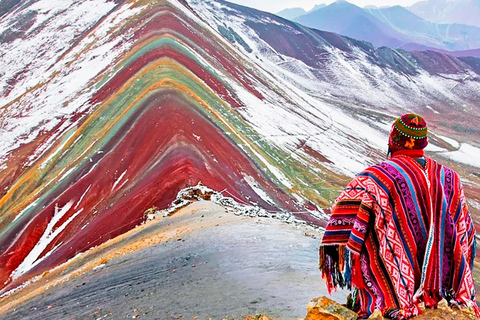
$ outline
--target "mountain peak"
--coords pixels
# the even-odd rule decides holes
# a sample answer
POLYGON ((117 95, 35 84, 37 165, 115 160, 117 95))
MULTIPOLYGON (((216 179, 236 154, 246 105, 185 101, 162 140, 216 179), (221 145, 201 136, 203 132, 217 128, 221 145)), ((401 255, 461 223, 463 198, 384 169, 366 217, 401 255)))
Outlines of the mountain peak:
POLYGON ((348 0, 337 0, 325 8, 331 7, 336 8, 349 8, 354 9, 352 8, 357 8, 361 10, 363 10, 363 9, 352 3, 347 1, 348 0))
POLYGON ((317 4, 308 12, 311 12, 315 11, 319 9, 321 9, 327 6, 326 4, 322 3, 321 4, 317 4))
POLYGON ((292 20, 298 17, 307 13, 307 11, 302 8, 297 7, 299 8, 288 8, 281 11, 275 14, 286 19, 291 20, 292 20))

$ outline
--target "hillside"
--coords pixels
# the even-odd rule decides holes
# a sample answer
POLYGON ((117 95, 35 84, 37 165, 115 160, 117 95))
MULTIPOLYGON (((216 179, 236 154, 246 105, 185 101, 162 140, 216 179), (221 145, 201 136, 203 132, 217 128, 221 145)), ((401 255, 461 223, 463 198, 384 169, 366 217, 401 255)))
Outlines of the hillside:
MULTIPOLYGON (((206 201, 201 201, 192 204, 166 217, 158 216, 154 219, 73 259, 64 265, 44 274, 27 287, 0 300, 0 319, 56 319, 73 318, 77 319, 96 318, 112 319, 131 318, 191 319, 231 319, 260 320, 293 319, 317 320, 321 319, 352 320, 357 318, 356 314, 328 299, 315 297, 327 295, 325 286, 317 269, 318 257, 316 253, 322 232, 305 224, 287 223, 275 219, 241 216, 234 210, 206 201), (344 318, 332 318, 340 313, 344 318)), ((450 309, 443 302, 437 310, 425 310, 423 315, 412 320, 444 319, 467 320, 475 319, 471 312, 450 309)), ((342 302, 346 302, 346 291, 341 290, 330 297, 342 302)), ((371 319, 384 320, 378 315, 372 315, 371 319)))

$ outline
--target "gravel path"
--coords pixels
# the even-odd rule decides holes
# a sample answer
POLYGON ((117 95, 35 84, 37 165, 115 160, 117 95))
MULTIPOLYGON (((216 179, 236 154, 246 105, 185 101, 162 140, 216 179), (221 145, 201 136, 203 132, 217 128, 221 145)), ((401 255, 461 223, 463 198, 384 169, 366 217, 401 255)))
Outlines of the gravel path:
MULTIPOLYGON (((303 318, 310 298, 326 294, 325 287, 318 270, 318 239, 305 236, 306 228, 284 224, 276 220, 240 217, 230 222, 196 230, 160 245, 111 260, 105 265, 46 292, 42 295, 34 298, 1 317, 3 319, 130 319, 134 318, 155 319, 234 319, 246 314, 266 313, 270 316, 285 319, 303 318)), ((188 219, 196 219, 200 217, 230 214, 225 212, 222 207, 212 206, 195 211, 195 215, 181 217, 176 223, 181 223, 188 219)), ((344 299, 346 293, 342 292, 333 297, 337 300, 344 299)))

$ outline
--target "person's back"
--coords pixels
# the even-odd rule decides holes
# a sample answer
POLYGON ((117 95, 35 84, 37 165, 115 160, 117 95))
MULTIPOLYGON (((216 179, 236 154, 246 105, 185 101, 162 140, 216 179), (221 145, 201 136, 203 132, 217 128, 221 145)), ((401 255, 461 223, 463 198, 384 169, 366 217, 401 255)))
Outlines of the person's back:
POLYGON ((450 303, 473 307, 476 311, 474 285, 471 271, 475 254, 475 230, 467 207, 459 177, 454 171, 424 156, 423 149, 427 144, 427 128, 423 119, 416 115, 404 115, 394 123, 390 137, 389 146, 393 154, 391 159, 366 169, 353 180, 339 197, 333 207, 332 214, 320 247, 320 268, 330 291, 337 286, 355 288, 358 312, 362 316, 368 316, 376 309, 380 309, 385 315, 395 319, 407 318, 418 314, 418 304, 423 301, 429 307, 433 307, 444 298, 450 303))

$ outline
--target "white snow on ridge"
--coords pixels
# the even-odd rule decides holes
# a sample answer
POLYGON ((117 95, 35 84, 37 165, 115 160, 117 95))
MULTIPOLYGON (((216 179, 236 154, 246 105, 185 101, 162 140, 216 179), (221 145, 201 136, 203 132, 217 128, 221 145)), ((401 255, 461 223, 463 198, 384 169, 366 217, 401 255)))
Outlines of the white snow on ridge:
POLYGON ((77 209, 78 205, 79 206, 83 199, 90 189, 92 185, 90 184, 88 188, 86 190, 82 195, 77 203, 74 208, 75 209, 77 209))
POLYGON ((433 113, 438 114, 440 113, 431 107, 432 106, 427 105, 426 108, 432 111, 433 113))
POLYGON ((57 248, 54 248, 40 259, 39 258, 42 253, 47 247, 68 225, 79 214, 84 210, 81 209, 75 213, 60 226, 53 230, 55 226, 73 206, 74 202, 70 201, 61 208, 61 209, 56 206, 54 215, 47 226, 42 236, 36 245, 25 258, 22 262, 11 274, 11 278, 15 280, 36 266, 52 253, 57 248))
POLYGON ((28 88, 47 80, 49 75, 48 68, 53 65, 62 54, 69 49, 76 37, 86 31, 115 6, 114 2, 109 2, 105 0, 85 1, 59 1, 41 0, 28 7, 21 12, 17 12, 14 16, 2 19, 1 24, 6 29, 21 15, 32 11, 37 12, 36 22, 27 32, 25 37, 17 39, 9 43, 0 43, 0 53, 2 57, 0 64, 2 75, 0 85, 0 93, 7 89, 7 81, 20 73, 26 72, 7 97, 0 95, 0 106, 4 105, 21 95, 28 88), (42 28, 40 32, 35 29, 42 28))
MULTIPOLYGON (((49 161, 53 159, 60 151, 62 151, 69 139, 75 132, 72 132, 71 134, 64 138, 64 140, 59 147, 58 145, 56 150, 45 159, 40 166, 42 169, 45 168, 49 161)), ((49 149, 49 145, 47 143, 46 148, 42 148, 42 149, 47 150, 49 149)), ((36 158, 32 159, 34 161, 35 159, 36 158)), ((55 138, 57 137, 55 136, 54 136, 55 138)))
POLYGON ((248 175, 246 175, 245 174, 244 179, 247 183, 255 192, 261 199, 268 203, 272 205, 275 205, 275 203, 271 197, 262 189, 261 189, 257 183, 254 178, 248 175))
MULTIPOLYGON (((369 161, 366 146, 386 151, 387 132, 380 131, 347 115, 336 107, 314 97, 323 96, 327 90, 311 72, 311 68, 296 60, 297 65, 302 68, 307 78, 290 72, 279 66, 275 54, 272 62, 269 56, 263 56, 263 61, 254 61, 260 69, 265 71, 261 76, 267 79, 286 94, 296 105, 292 105, 277 96, 272 96, 271 90, 266 90, 260 85, 256 88, 267 98, 263 101, 255 97, 234 81, 228 81, 246 107, 239 111, 253 126, 258 133, 270 142, 288 150, 301 144, 302 141, 308 140, 308 145, 322 154, 334 163, 333 165, 324 164, 331 170, 351 176, 365 168, 369 161), (363 138, 364 144, 350 138, 353 137, 363 138)), ((201 13, 206 21, 211 22, 211 31, 215 33, 216 23, 221 21, 231 27, 249 44, 256 54, 261 55, 265 50, 259 50, 259 43, 254 41, 256 34, 244 25, 244 20, 237 16, 222 16, 222 11, 217 8, 221 4, 210 2, 201 2, 192 0, 196 11, 201 13)), ((269 45, 261 41, 260 47, 269 45)), ((360 86, 364 86, 361 80, 357 80, 360 86)))
POLYGON ((19 218, 27 211, 31 208, 34 207, 37 203, 38 199, 36 199, 27 206, 14 218, 13 222, 14 222, 19 218))
MULTIPOLYGON (((40 132, 47 132, 53 129, 62 119, 76 113, 85 111, 92 107, 88 102, 94 89, 89 87, 90 81, 109 66, 123 52, 127 51, 131 45, 128 34, 114 38, 109 32, 125 20, 141 11, 144 7, 130 8, 132 4, 126 4, 116 10, 77 45, 47 72, 44 68, 51 65, 64 51, 59 51, 48 61, 42 58, 35 59, 35 52, 29 52, 30 48, 24 48, 27 44, 20 44, 18 48, 12 46, 18 41, 8 45, 0 44, 0 55, 5 50, 11 50, 10 58, 0 61, 0 71, 4 64, 23 66, 25 62, 14 60, 17 56, 40 63, 42 67, 34 68, 26 77, 37 84, 55 74, 51 81, 38 89, 28 93, 19 101, 0 111, 0 117, 3 121, 0 131, 0 163, 5 160, 6 155, 12 150, 35 139, 40 132), (88 47, 91 46, 87 54, 79 54, 88 47)), ((57 49, 55 39, 62 36, 55 33, 59 23, 72 23, 71 20, 87 28, 113 8, 113 3, 103 0, 82 1, 78 6, 73 6, 66 11, 51 20, 45 30, 41 32, 43 45, 48 44, 47 52, 54 53, 57 49), (76 20, 83 19, 84 15, 88 16, 84 22, 76 20), (99 10, 92 10, 92 6, 99 10), (84 10, 79 13, 77 10, 84 10)), ((16 95, 12 92, 8 97, 0 97, 0 106, 10 101, 16 95)), ((47 150, 43 147, 34 154, 40 156, 47 150)), ((0 80, 7 81, 9 72, 5 72, 0 80)), ((21 41, 40 41, 36 37, 21 41)), ((24 89, 22 84, 17 91, 21 95, 24 89)), ((73 127, 77 123, 71 123, 67 120, 68 124, 73 127)), ((66 126, 62 126, 60 130, 66 130, 66 126)), ((30 159, 32 163, 36 159, 30 159)))
POLYGON ((119 183, 120 183, 127 172, 129 170, 125 170, 120 176, 120 177, 117 178, 119 179, 116 179, 113 185, 111 190, 113 191, 116 187, 118 184, 119 183))
MULTIPOLYGON (((334 47, 325 46, 326 54, 317 58, 324 61, 324 69, 315 69, 298 60, 279 54, 247 25, 241 12, 225 13, 226 4, 204 0, 186 0, 202 18, 195 15, 178 0, 169 1, 189 17, 219 37, 221 42, 244 59, 247 68, 269 84, 265 85, 252 79, 256 89, 266 98, 262 100, 254 96, 228 74, 223 73, 220 67, 212 66, 187 44, 186 49, 206 67, 210 67, 232 87, 246 107, 238 111, 259 134, 257 138, 279 147, 294 156, 300 145, 307 145, 330 160, 334 164, 322 163, 326 168, 350 177, 370 164, 372 149, 385 152, 389 125, 381 119, 373 124, 367 116, 349 114, 357 111, 372 111, 387 118, 394 105, 399 112, 409 110, 410 105, 422 102, 426 92, 453 101, 459 97, 451 88, 457 84, 456 80, 433 76, 423 71, 413 79, 371 63, 366 53, 355 47, 353 53, 347 54, 334 47), (228 42, 218 31, 218 24, 233 28, 252 49, 254 53, 247 53, 241 45, 228 42)), ((40 0, 29 8, 38 12, 35 23, 27 33, 30 37, 7 44, 0 44, 0 52, 23 41, 6 60, 10 65, 5 70, 1 80, 7 79, 21 67, 26 65, 26 60, 14 60, 17 55, 41 64, 43 69, 34 68, 28 72, 25 82, 19 82, 8 97, 0 97, 0 106, 23 93, 26 87, 47 79, 54 73, 58 73, 48 84, 25 95, 21 101, 0 112, 3 121, 0 128, 0 165, 11 150, 34 139, 41 131, 48 131, 75 112, 89 111, 93 107, 88 102, 94 89, 90 84, 93 79, 132 45, 129 33, 113 38, 111 31, 144 8, 131 8, 132 4, 126 4, 115 11, 68 52, 66 50, 78 33, 87 30, 113 8, 114 4, 105 0, 75 1, 68 6, 61 0, 40 0), (36 53, 26 43, 42 40, 49 54, 36 60, 36 53), (56 28, 65 24, 69 25, 63 40, 57 40, 56 28), (36 27, 44 29, 37 34, 32 32, 36 27), (64 53, 61 61, 54 63, 64 53), (47 66, 53 66, 45 73, 47 66)), ((252 150, 247 151, 259 158, 273 175, 288 187, 292 185, 276 164, 252 150)), ((50 148, 59 136, 55 136, 37 151, 28 163, 32 164, 50 148)), ((67 120, 60 129, 61 135, 78 125, 67 120)), ((0 26, 12 21, 14 15, 1 18, 0 26)), ((117 188, 123 176, 114 182, 113 189, 117 188)), ((435 152, 446 151, 431 145, 435 152)), ((270 19, 261 23, 279 23, 270 19)), ((462 157, 452 152, 451 157, 462 157)), ((107 76, 114 76, 112 70, 107 76)), ((289 32, 298 33, 292 28, 289 32)))
POLYGON ((430 141, 425 150, 427 152, 439 153, 448 151, 447 149, 443 148, 440 147, 434 144, 430 141))

